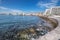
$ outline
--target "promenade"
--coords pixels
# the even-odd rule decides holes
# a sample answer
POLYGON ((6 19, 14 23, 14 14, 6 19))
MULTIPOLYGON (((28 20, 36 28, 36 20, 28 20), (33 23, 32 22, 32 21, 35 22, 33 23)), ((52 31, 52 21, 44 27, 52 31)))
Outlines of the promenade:
POLYGON ((47 18, 52 18, 57 20, 58 22, 58 26, 53 30, 49 32, 45 35, 41 37, 38 39, 36 40, 60 40, 60 16, 51 16, 47 18))

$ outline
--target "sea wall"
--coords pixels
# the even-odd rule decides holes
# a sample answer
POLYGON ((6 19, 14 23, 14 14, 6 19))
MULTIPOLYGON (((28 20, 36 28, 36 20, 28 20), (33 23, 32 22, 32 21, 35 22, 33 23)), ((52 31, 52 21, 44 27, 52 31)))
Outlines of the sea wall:
MULTIPOLYGON (((60 40, 60 17, 56 17, 50 16, 52 17, 48 17, 51 21, 51 18, 57 20, 58 24, 56 27, 56 28, 49 32, 45 35, 41 37, 38 39, 36 40, 60 40)), ((52 21, 54 21, 53 19, 52 21)))

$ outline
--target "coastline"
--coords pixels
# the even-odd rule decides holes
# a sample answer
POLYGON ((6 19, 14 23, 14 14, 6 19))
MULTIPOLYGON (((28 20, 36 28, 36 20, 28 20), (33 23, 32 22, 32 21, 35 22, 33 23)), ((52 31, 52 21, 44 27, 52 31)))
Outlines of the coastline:
POLYGON ((36 40, 60 40, 60 17, 56 17, 50 16, 52 17, 47 17, 51 19, 55 19, 59 22, 58 23, 57 27, 53 30, 49 32, 45 35, 41 37, 38 39, 36 40))
MULTIPOLYGON (((27 33, 28 34, 30 35, 30 32, 32 35, 31 36, 35 37, 33 36, 37 37, 35 38, 40 37, 41 37, 45 35, 52 30, 57 26, 57 22, 56 24, 57 21, 54 19, 43 16, 40 17, 39 15, 38 17, 43 19, 44 21, 45 19, 45 24, 46 22, 47 24, 40 26, 33 27, 35 26, 32 27, 20 30, 15 30, 15 29, 7 31, 5 34, 7 35, 3 36, 6 38, 7 37, 9 36, 5 36, 8 35, 8 34, 10 35, 12 36, 13 35, 16 35, 14 37, 18 38, 19 40, 20 38, 20 37, 25 38, 27 37, 28 38, 27 35, 28 37, 27 33), (12 35, 11 34, 12 33, 9 34, 9 32, 11 32, 12 31, 13 33, 12 35), (38 29, 42 29, 42 30, 36 30, 38 29), (43 31, 42 34, 40 31, 43 31), (39 32, 40 32, 40 36, 39 36, 39 32), (46 25, 50 24, 49 25, 49 26, 46 25), (51 21, 54 20, 56 21, 51 21), (51 23, 51 27, 50 25, 51 23), (18 35, 22 35, 20 36, 18 35), (17 37, 19 36, 19 38, 17 37), (56 26, 55 27, 55 25, 56 25, 56 26), (16 33, 17 34, 15 34, 15 33, 16 33), (44 28, 44 30, 43 29, 44 28), (25 36, 26 36, 26 37, 25 37, 25 36)), ((41 40, 39 38, 37 39, 41 40)), ((11 25, 11 27, 12 27, 12 26, 11 25)), ((14 38, 13 37, 13 39, 14 39, 14 38)), ((2 39, 1 38, 1 40, 2 40, 2 39)), ((31 38, 31 40, 32 40, 32 39, 31 38)), ((43 23, 44 23, 44 22, 43 22, 43 23)))
POLYGON ((43 16, 38 16, 43 19, 51 24, 52 24, 53 28, 56 28, 58 24, 58 21, 56 19, 43 16))

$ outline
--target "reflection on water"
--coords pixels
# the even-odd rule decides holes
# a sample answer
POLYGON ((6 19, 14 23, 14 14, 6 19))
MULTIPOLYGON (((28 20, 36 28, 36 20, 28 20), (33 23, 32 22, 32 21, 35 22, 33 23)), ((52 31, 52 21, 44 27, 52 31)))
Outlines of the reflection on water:
POLYGON ((45 34, 49 31, 48 29, 50 28, 44 24, 46 24, 45 20, 44 20, 39 17, 35 16, 16 16, 8 15, 10 16, 6 15, 0 15, 0 40, 30 40, 38 38, 39 36, 43 36, 45 34))

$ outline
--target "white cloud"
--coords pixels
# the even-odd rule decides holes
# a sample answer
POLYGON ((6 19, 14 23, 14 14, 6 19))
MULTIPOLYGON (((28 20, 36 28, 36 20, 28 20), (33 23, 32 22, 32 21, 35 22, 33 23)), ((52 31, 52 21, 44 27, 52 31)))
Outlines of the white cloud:
POLYGON ((1 6, 0 5, 0 9, 7 10, 8 8, 1 6))
POLYGON ((11 9, 12 12, 23 12, 21 10, 17 10, 11 9))
POLYGON ((12 9, 1 6, 0 5, 0 10, 1 12, 0 13, 10 13, 14 15, 14 14, 18 13, 19 14, 23 12, 24 11, 20 10, 12 9))
MULTIPOLYGON (((38 4, 37 5, 41 7, 51 8, 52 7, 56 6, 58 1, 60 0, 50 0, 50 2, 46 2, 46 3, 42 1, 38 2, 38 4)), ((46 1, 47 1, 48 0, 46 0, 46 1)))

